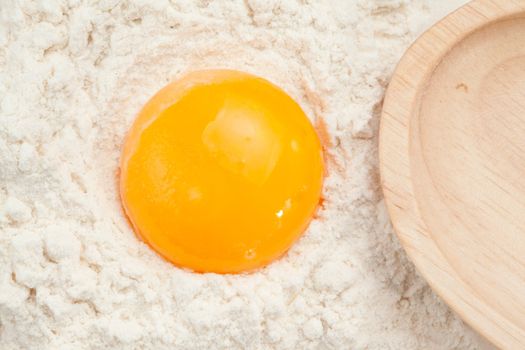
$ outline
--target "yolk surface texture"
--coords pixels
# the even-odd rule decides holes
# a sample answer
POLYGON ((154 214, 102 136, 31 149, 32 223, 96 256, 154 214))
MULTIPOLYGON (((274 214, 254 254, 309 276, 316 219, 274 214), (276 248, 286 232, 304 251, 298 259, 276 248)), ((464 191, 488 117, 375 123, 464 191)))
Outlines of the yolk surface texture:
POLYGON ((314 213, 319 202, 324 172, 321 145, 315 130, 298 104, 280 89, 263 79, 241 72, 225 70, 208 70, 191 73, 180 80, 166 86, 150 99, 139 114, 127 136, 121 160, 120 190, 123 207, 137 234, 156 251, 174 264, 200 272, 235 273, 261 267, 282 255, 306 228, 314 213))

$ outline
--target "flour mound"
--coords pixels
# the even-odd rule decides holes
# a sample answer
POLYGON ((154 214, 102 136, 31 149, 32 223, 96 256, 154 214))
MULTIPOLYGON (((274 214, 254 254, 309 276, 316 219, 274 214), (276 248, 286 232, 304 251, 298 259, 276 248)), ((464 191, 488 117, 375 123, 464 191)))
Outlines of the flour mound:
POLYGON ((377 161, 377 128, 383 93, 395 65, 412 40, 427 26, 465 1, 397 0, 306 1, 290 0, 176 0, 93 1, 67 0, 27 1, 3 0, 0 6, 0 349, 390 349, 479 349, 488 346, 443 305, 416 273, 393 235, 379 187, 377 161), (325 183, 323 208, 303 237, 284 258, 253 274, 229 276, 190 273, 168 264, 137 239, 123 216, 117 193, 117 167, 123 136, 142 104, 161 87, 191 69, 232 68, 259 75, 277 84, 296 99, 317 126, 326 126, 330 173, 325 183))

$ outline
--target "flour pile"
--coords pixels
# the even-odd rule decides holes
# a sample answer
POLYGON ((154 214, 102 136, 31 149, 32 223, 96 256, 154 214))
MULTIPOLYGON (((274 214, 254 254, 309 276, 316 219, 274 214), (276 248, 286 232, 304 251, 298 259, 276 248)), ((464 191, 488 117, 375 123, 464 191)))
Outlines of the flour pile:
POLYGON ((464 0, 355 0, 351 1, 267 0, 137 0, 65 1, 0 0, 0 349, 236 349, 486 349, 490 348, 445 307, 415 272, 393 234, 380 194, 377 164, 377 128, 382 97, 393 68, 411 41, 435 20, 462 4, 464 0), (303 237, 284 258, 255 273, 235 276, 201 275, 183 271, 162 260, 136 238, 122 214, 117 195, 117 166, 123 136, 143 103, 161 87, 187 71, 202 68, 229 68, 247 71, 269 79, 293 96, 317 125, 325 124, 329 136, 330 172, 325 184, 323 209, 303 237))

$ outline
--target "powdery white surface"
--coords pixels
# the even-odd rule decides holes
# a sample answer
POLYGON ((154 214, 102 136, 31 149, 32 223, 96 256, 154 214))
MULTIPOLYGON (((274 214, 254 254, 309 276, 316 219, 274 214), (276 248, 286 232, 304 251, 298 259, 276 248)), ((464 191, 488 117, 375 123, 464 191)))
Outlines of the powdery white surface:
POLYGON ((379 110, 386 84, 400 55, 423 29, 445 14, 462 4, 464 0, 359 0, 347 1, 267 0, 225 1, 109 0, 97 1, 63 0, 27 1, 0 0, 0 349, 407 349, 486 349, 491 348, 463 324, 431 291, 415 272, 393 234, 380 194, 377 164, 377 134, 379 110), (121 141, 141 105, 162 86, 188 70, 216 67, 233 68, 258 74, 278 84, 299 101, 312 120, 324 120, 330 137, 330 176, 326 179, 324 208, 304 236, 284 258, 251 275, 228 276, 192 274, 169 265, 136 239, 119 208, 116 186, 116 174, 121 141))

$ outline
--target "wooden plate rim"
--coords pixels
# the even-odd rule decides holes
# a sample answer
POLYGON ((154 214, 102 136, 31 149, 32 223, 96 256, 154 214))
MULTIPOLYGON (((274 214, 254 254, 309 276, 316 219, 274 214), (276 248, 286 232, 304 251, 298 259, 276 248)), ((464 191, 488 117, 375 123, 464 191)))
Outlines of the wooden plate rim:
POLYGON ((522 348, 525 343, 525 330, 519 328, 481 300, 474 290, 459 277, 432 239, 419 213, 410 176, 410 120, 419 106, 419 97, 439 63, 450 50, 472 33, 490 24, 513 17, 525 17, 525 0, 474 0, 446 17, 418 38, 405 54, 396 68, 386 93, 382 111, 379 135, 379 154, 381 182, 387 208, 395 230, 407 253, 420 272, 433 288, 464 320, 498 347, 509 349, 522 348))

